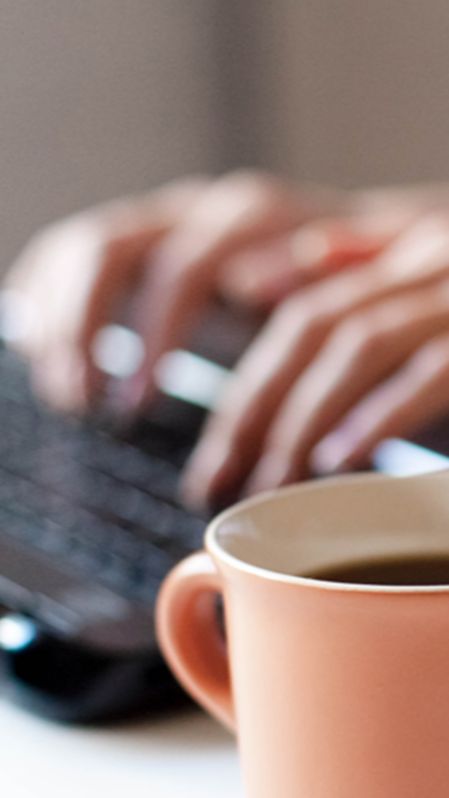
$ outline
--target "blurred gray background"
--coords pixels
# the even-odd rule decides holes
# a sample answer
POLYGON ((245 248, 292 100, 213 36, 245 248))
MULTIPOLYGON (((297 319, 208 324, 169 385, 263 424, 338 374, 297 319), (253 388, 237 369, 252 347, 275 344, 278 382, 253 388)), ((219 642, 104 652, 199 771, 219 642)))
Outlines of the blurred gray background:
POLYGON ((140 191, 169 178, 194 171, 218 172, 241 164, 258 165, 297 177, 352 185, 448 177, 449 121, 449 3, 445 0, 411 0, 401 4, 386 0, 276 0, 113 0, 0 0, 0 231, 3 267, 7 265, 35 227, 84 205, 125 192, 140 191))

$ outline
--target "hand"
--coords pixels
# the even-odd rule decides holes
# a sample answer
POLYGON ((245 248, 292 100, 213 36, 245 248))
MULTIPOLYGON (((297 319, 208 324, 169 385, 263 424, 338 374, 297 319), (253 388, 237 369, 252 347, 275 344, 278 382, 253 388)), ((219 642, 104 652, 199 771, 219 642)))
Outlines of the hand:
POLYGON ((357 319, 358 312, 395 292, 394 281, 377 255, 428 209, 442 206, 447 200, 448 187, 401 191, 389 190, 349 193, 327 189, 295 188, 270 176, 246 172, 232 174, 216 180, 190 179, 165 186, 147 197, 123 200, 87 211, 50 227, 31 242, 10 273, 7 285, 28 298, 33 318, 19 346, 29 357, 37 389, 53 404, 65 410, 84 410, 102 394, 104 378, 94 363, 91 350, 96 334, 103 326, 115 320, 126 297, 138 294, 141 314, 134 322, 146 340, 146 358, 134 381, 124 384, 123 410, 136 412, 150 399, 153 391, 153 366, 162 353, 182 342, 217 291, 247 305, 271 308, 302 286, 302 294, 287 299, 242 361, 192 463, 185 482, 185 493, 198 504, 222 491, 239 486, 253 470, 254 474, 249 490, 290 480, 306 471, 307 454, 335 423, 326 416, 326 381, 322 386, 323 396, 317 403, 327 420, 320 434, 319 413, 308 412, 289 429, 290 447, 278 447, 282 429, 302 379, 313 388, 311 374, 345 320, 357 319), (229 396, 235 404, 231 413, 225 408, 229 396), (310 442, 304 428, 311 417, 310 442), (354 266, 352 274, 337 273, 354 266), (304 288, 317 280, 323 281, 314 287, 304 288))
POLYGON ((146 359, 135 378, 123 386, 123 411, 136 413, 151 397, 153 389, 153 365, 161 354, 181 342, 204 310, 212 294, 220 290, 246 304, 271 304, 288 289, 289 273, 296 285, 299 269, 290 269, 291 256, 285 250, 284 234, 310 219, 344 206, 344 194, 330 190, 297 190, 273 177, 256 173, 240 172, 213 181, 194 178, 170 184, 143 198, 127 199, 84 212, 51 226, 33 239, 9 273, 6 287, 26 297, 32 313, 32 322, 18 345, 29 358, 37 390, 51 403, 61 409, 83 411, 102 393, 104 376, 95 365, 92 355, 92 344, 98 331, 116 318, 126 298, 138 294, 141 311, 134 323, 146 341, 146 359), (262 242, 271 242, 264 259, 255 257, 252 246, 260 249, 262 242), (260 280, 254 280, 254 266, 260 273, 260 280))
POLYGON ((244 355, 231 378, 214 415, 210 419, 184 478, 184 493, 190 504, 203 505, 223 495, 233 494, 245 484, 246 494, 296 481, 315 471, 336 471, 364 462, 378 441, 387 436, 408 434, 449 410, 449 214, 427 217, 406 230, 363 268, 341 273, 290 296, 276 309, 266 327, 244 355))

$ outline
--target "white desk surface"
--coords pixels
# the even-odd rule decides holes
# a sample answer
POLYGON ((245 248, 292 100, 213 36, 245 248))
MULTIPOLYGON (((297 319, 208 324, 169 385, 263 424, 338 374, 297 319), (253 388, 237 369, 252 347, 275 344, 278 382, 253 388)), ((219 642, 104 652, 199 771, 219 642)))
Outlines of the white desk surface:
POLYGON ((188 713, 157 721, 100 729, 82 729, 63 726, 37 718, 0 699, 0 767, 2 794, 6 798, 212 798, 243 798, 234 738, 202 713, 188 713))

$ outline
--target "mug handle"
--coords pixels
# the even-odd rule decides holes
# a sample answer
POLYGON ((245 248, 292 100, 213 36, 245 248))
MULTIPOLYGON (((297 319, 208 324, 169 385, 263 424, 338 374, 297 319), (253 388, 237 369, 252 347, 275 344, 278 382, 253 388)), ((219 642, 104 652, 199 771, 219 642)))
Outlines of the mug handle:
POLYGON ((216 615, 216 595, 223 592, 221 578, 210 556, 204 551, 192 555, 177 565, 164 581, 156 604, 156 627, 159 644, 169 664, 179 681, 198 702, 230 730, 235 732, 235 718, 226 645, 220 632, 216 615))

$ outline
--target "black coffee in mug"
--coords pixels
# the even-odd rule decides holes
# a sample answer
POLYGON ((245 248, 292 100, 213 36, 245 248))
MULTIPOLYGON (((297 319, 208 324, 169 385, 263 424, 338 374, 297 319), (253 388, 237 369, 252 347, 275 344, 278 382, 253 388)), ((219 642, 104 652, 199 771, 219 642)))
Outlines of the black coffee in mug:
POLYGON ((313 571, 302 575, 315 579, 333 582, 366 585, 397 586, 449 586, 449 553, 442 554, 400 555, 380 558, 370 558, 344 562, 313 571))

